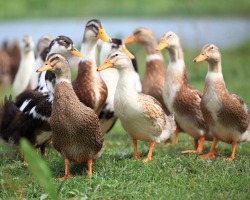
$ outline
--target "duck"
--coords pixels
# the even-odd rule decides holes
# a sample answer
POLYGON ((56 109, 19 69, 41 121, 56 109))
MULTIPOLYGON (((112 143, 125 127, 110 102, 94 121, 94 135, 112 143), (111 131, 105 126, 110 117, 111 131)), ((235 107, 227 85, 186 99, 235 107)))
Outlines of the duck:
POLYGON ((11 59, 7 52, 3 50, 0 50, 0 90, 4 92, 11 83, 11 59))
MULTIPOLYGON (((27 138, 35 148, 40 148, 42 155, 44 156, 46 155, 45 148, 51 139, 52 135, 49 123, 54 95, 55 76, 52 72, 48 71, 49 72, 40 73, 38 86, 33 90, 28 90, 23 92, 17 96, 15 100, 12 100, 12 98, 6 99, 2 106, 4 111, 1 118, 2 120, 0 124, 7 124, 7 126, 2 126, 0 133, 1 138, 5 141, 12 144, 19 144, 20 138, 23 137, 27 138)), ((66 36, 58 36, 50 43, 49 47, 44 49, 40 55, 42 60, 45 60, 50 55, 54 52, 59 51, 57 52, 64 53, 67 57, 74 56, 83 56, 74 46, 74 44, 72 40, 66 36)))
POLYGON ((137 149, 137 140, 145 141, 150 143, 149 151, 146 157, 143 161, 146 162, 150 161, 152 157, 152 154, 155 144, 164 141, 169 138, 176 128, 173 113, 167 116, 164 111, 160 103, 153 97, 149 95, 144 94, 136 92, 135 83, 133 77, 134 70, 132 64, 131 60, 127 54, 118 50, 112 52, 106 60, 97 70, 100 71, 109 68, 113 68, 117 69, 119 74, 119 78, 116 89, 114 100, 114 106, 115 112, 121 122, 122 126, 132 139, 134 147, 134 154, 133 158, 140 158, 140 155, 137 149))
POLYGON ((202 93, 192 87, 188 80, 187 75, 182 48, 180 42, 178 35, 175 33, 170 31, 165 33, 162 38, 160 43, 157 45, 156 50, 161 51, 159 50, 167 49, 169 53, 169 63, 166 72, 166 80, 164 86, 163 96, 164 102, 170 112, 173 112, 176 120, 182 130, 191 136, 194 140, 194 150, 185 150, 181 153, 202 153, 205 140, 212 140, 212 137, 209 132, 207 123, 204 119, 201 111, 200 104, 202 97, 202 93))
POLYGON ((60 54, 52 54, 47 60, 42 67, 36 71, 40 72, 48 70, 54 73, 56 77, 54 99, 52 107, 52 111, 50 119, 50 123, 52 131, 52 143, 55 149, 62 154, 64 158, 65 168, 65 175, 58 180, 64 180, 71 177, 69 166, 70 162, 73 161, 79 163, 87 162, 88 168, 88 175, 92 176, 92 162, 95 157, 100 151, 103 145, 104 138, 99 125, 98 117, 93 110, 82 103, 77 96, 73 88, 71 81, 71 76, 69 64, 66 58, 60 54))
POLYGON ((213 137, 213 142, 211 147, 209 153, 200 156, 201 158, 206 159, 215 157, 215 148, 218 141, 221 141, 232 145, 232 155, 226 160, 234 160, 236 151, 237 144, 246 141, 250 141, 250 112, 246 104, 243 99, 235 94, 232 94, 227 90, 223 76, 222 69, 222 61, 220 52, 218 47, 213 44, 208 44, 203 47, 200 55, 193 60, 197 63, 203 61, 208 61, 208 71, 205 79, 205 83, 203 95, 200 105, 203 115, 209 127, 209 129, 213 137))
POLYGON ((107 34, 100 20, 96 19, 91 19, 93 20, 88 21, 86 25, 81 46, 81 53, 85 55, 85 57, 79 61, 78 66, 78 70, 76 79, 72 83, 75 92, 78 97, 82 103, 91 108, 99 115, 105 103, 107 97, 108 91, 105 82, 101 79, 100 74, 96 72, 97 67, 96 60, 96 50, 98 38, 105 42, 111 42, 111 38, 107 34))
POLYGON ((3 46, 2 50, 6 52, 10 58, 11 64, 11 83, 13 83, 15 77, 19 67, 21 58, 21 54, 20 47, 19 43, 17 39, 15 39, 11 41, 6 40, 3 42, 3 46))
MULTIPOLYGON (((169 110, 168 109, 165 105, 163 99, 163 94, 162 96, 165 80, 165 75, 166 73, 163 56, 161 52, 160 51, 156 51, 155 49, 157 45, 157 40, 153 32, 149 29, 141 27, 139 27, 134 30, 128 37, 123 40, 124 44, 134 43, 135 42, 142 46, 146 51, 146 68, 144 78, 142 84, 142 93, 149 95, 150 95, 155 98, 161 103, 166 114, 170 114, 169 110)), ((173 139, 173 143, 177 143, 178 139, 179 128, 175 132, 175 136, 173 139)), ((167 140, 166 143, 168 142, 167 140)))
POLYGON ((21 59, 19 67, 13 83, 12 88, 14 95, 16 95, 16 96, 22 92, 28 87, 29 87, 29 83, 35 64, 34 44, 33 40, 31 36, 25 35, 20 43, 21 57, 21 59))
MULTIPOLYGON (((110 131, 117 120, 117 117, 114 112, 114 97, 117 84, 119 77, 118 71, 115 69, 110 68, 105 70, 100 71, 100 75, 101 77, 104 81, 108 89, 108 95, 105 103, 99 115, 99 120, 101 129, 103 133, 106 133, 110 131)), ((135 70, 134 75, 133 75, 135 80, 137 92, 141 92, 142 88, 142 87, 139 74, 138 75, 138 71, 137 62, 135 56, 128 51, 125 46, 122 42, 122 40, 117 38, 112 38, 112 42, 104 42, 101 47, 100 54, 100 63, 104 63, 110 53, 115 50, 123 50, 123 51, 128 53, 128 54, 132 60, 132 63, 135 70)))
POLYGON ((35 65, 30 81, 30 85, 32 90, 36 88, 38 84, 39 73, 36 72, 36 71, 43 63, 45 58, 42 58, 42 55, 44 55, 44 53, 48 48, 51 42, 51 41, 55 38, 50 35, 43 35, 38 41, 36 46, 36 50, 35 52, 36 56, 35 65))

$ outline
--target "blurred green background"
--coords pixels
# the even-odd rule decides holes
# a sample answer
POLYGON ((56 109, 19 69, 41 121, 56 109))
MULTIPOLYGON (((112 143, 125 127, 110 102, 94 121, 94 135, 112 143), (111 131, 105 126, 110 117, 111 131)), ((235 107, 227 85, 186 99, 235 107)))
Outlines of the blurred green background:
POLYGON ((222 16, 230 17, 241 16, 249 16, 250 2, 249 0, 207 0, 163 0, 120 0, 122 1, 114 0, 76 0, 72 1, 66 0, 10 0, 0 0, 0 5, 1 9, 0 16, 1 20, 11 19, 30 18, 35 19, 33 18, 70 17, 78 17, 101 16, 109 16, 126 17, 130 16, 143 17, 153 17, 184 16, 182 17, 193 16, 197 17, 204 16, 211 16, 215 17, 222 16))

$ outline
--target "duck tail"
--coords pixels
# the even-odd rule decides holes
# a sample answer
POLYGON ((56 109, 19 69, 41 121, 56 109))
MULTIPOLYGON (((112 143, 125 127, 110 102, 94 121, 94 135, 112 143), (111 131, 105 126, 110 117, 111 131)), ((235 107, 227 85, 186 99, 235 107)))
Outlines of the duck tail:
POLYGON ((14 104, 16 103, 12 100, 12 96, 10 95, 8 99, 7 95, 2 103, 1 101, 0 110, 0 133, 9 126, 9 125, 15 117, 18 112, 20 112, 19 108, 14 104))

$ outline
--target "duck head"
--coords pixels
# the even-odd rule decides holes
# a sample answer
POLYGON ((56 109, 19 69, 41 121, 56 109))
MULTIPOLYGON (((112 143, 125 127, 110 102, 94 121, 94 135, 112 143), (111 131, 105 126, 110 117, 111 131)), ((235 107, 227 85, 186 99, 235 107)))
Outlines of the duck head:
POLYGON ((164 48, 169 49, 175 49, 179 48, 180 44, 179 37, 173 32, 168 32, 164 34, 161 39, 160 43, 157 45, 156 50, 159 51, 163 50, 164 48))
POLYGON ((32 37, 28 35, 25 35, 22 40, 20 44, 20 48, 22 49, 22 52, 27 53, 33 50, 34 48, 34 43, 32 37))
POLYGON ((196 62, 200 62, 205 60, 210 63, 213 62, 219 62, 221 59, 221 55, 219 51, 219 48, 213 44, 208 44, 204 46, 199 56, 198 56, 192 61, 196 62))

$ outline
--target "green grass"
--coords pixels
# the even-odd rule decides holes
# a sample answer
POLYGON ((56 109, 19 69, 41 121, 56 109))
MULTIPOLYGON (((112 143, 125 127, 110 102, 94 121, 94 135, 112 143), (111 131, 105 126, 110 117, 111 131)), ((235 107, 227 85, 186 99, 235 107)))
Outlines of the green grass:
MULTIPOLYGON (((157 145, 154 150, 152 161, 148 163, 143 163, 142 160, 132 160, 133 150, 132 141, 118 122, 110 134, 105 135, 105 144, 101 158, 94 162, 92 178, 86 177, 87 166, 74 163, 71 164, 72 173, 76 177, 66 181, 63 185, 60 192, 60 198, 65 199, 160 199, 249 199, 250 193, 249 187, 250 183, 249 167, 250 165, 250 143, 245 143, 239 144, 237 148, 236 159, 232 162, 223 160, 231 155, 231 145, 220 142, 216 148, 218 157, 214 159, 205 161, 197 158, 197 155, 181 155, 180 151, 193 148, 193 140, 185 134, 180 134, 179 145, 157 145)), ((0 146, 0 199, 38 199, 46 196, 45 192, 27 168, 23 167, 21 157, 12 148, 8 151, 4 148, 0 146)), ((224 78, 229 91, 241 95, 246 102, 250 107, 249 79, 250 75, 249 65, 250 61, 250 45, 247 43, 240 47, 226 50, 221 50, 222 56, 222 62, 224 78)), ((195 50, 184 49, 185 57, 189 79, 192 85, 202 91, 207 70, 207 62, 194 64, 192 60, 200 53, 201 49, 195 50)), ((64 172, 64 166, 62 156, 51 147, 47 147, 48 156, 44 159, 52 171, 54 178, 63 176, 64 172)), ((145 53, 139 45, 127 45, 128 48, 134 50, 137 56, 142 78, 144 73, 145 53)), ((139 142, 139 151, 144 158, 147 153, 149 144, 143 142, 139 142)), ((211 142, 205 142, 204 152, 208 152, 211 142)), ((59 187, 61 183, 55 181, 56 187, 59 187)), ((162 52, 168 61, 166 51, 162 52)))
MULTIPOLYGON (((118 123, 112 131, 105 136, 105 144, 102 155, 93 165, 93 178, 85 177, 87 166, 73 163, 71 165, 71 170, 75 178, 69 179, 63 184, 60 194, 60 198, 65 199, 80 199, 80 197, 91 199, 194 199, 248 199, 250 194, 249 186, 250 182, 249 175, 249 171, 250 161, 249 157, 250 151, 250 143, 241 144, 238 146, 236 158, 233 162, 222 160, 230 155, 231 151, 230 145, 219 143, 217 147, 217 151, 218 157, 212 160, 203 161, 195 155, 180 155, 181 150, 192 148, 192 139, 186 135, 181 134, 178 145, 157 145, 154 150, 152 162, 147 163, 143 163, 142 160, 132 160, 133 147, 131 140, 118 123)), ((20 157, 12 156, 13 160, 1 155, 2 159, 0 166, 0 198, 5 199, 38 199, 45 193, 37 181, 31 174, 27 168, 23 167, 20 157)), ((48 155, 45 160, 53 173, 53 177, 59 177, 63 176, 64 170, 63 160, 59 154, 51 147, 47 148, 48 155)), ((148 149, 148 144, 144 142, 139 142, 139 151, 145 156, 148 149)), ((206 142, 204 152, 208 151, 211 142, 206 142)), ((57 187, 59 187, 61 183, 55 180, 57 187)))
POLYGON ((151 0, 128 0, 124 1, 108 0, 110 1, 98 0, 85 1, 79 0, 70 1, 66 0, 52 0, 48 1, 40 0, 8 0, 10 1, 0 0, 0 5, 1 9, 0 16, 0 20, 13 19, 28 18, 32 19, 37 18, 66 17, 74 17, 115 16, 124 17, 122 16, 131 17, 151 17, 196 16, 226 16, 230 17, 237 16, 249 16, 250 1, 246 0, 237 1, 233 0, 219 0, 221 1, 213 0, 206 1, 194 0, 156 0, 152 2, 151 0))

